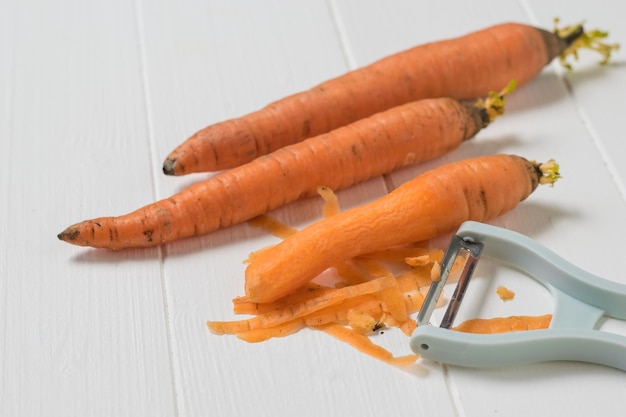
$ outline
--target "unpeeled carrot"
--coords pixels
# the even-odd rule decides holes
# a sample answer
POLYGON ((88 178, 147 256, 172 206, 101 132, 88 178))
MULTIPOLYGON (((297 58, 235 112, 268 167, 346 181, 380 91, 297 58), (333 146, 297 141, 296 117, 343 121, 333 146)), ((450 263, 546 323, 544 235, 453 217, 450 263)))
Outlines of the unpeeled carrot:
MULTIPOLYGON (((305 91, 280 99, 253 113, 211 125, 198 131, 169 154, 162 167, 166 175, 181 175, 195 172, 223 170, 249 162, 255 158, 304 139, 324 133, 371 115, 402 104, 426 98, 449 97, 460 99, 474 99, 500 87, 515 78, 521 85, 531 79, 556 57, 577 53, 569 47, 583 35, 582 25, 576 25, 552 32, 519 23, 504 23, 456 38, 424 44, 390 56, 366 66, 325 82, 305 91)), ((575 47, 607 48, 597 41, 607 35, 603 32, 594 31, 575 47)))
POLYGON ((341 189, 410 164, 414 164, 440 156, 459 146, 463 141, 471 138, 503 110, 503 96, 513 85, 498 94, 493 94, 478 104, 467 104, 448 98, 432 99, 409 103, 372 116, 336 130, 278 150, 239 167, 218 174, 194 185, 170 197, 148 205, 128 214, 116 217, 103 217, 85 221, 71 226, 58 235, 59 239, 77 245, 113 249, 154 246, 187 237, 205 234, 223 227, 243 222, 305 196, 315 196, 318 186, 326 186, 333 190, 341 189))
POLYGON ((467 220, 486 221, 509 211, 532 193, 539 183, 553 183, 558 176, 555 164, 537 164, 520 157, 511 155, 491 155, 456 162, 431 170, 402 185, 387 195, 368 204, 345 211, 315 223, 309 226, 256 256, 245 270, 245 293, 251 301, 270 302, 278 299, 304 285, 326 269, 345 259, 384 248, 432 238, 454 230, 467 220))

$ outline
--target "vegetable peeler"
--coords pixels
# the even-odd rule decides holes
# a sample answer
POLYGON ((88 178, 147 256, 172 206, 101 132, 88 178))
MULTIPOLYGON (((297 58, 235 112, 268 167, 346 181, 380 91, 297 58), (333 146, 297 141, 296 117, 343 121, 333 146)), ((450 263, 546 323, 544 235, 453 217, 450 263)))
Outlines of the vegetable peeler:
POLYGON ((588 362, 626 370, 626 336, 598 330, 602 317, 626 320, 626 285, 604 279, 580 269, 533 240, 519 233, 498 227, 476 222, 464 222, 452 240, 444 256, 441 267, 441 279, 431 285, 417 319, 417 326, 410 340, 411 349, 424 358, 444 363, 469 367, 491 367, 547 361, 564 360, 588 362), (482 254, 505 263, 538 281, 550 291, 555 301, 553 315, 549 328, 545 329, 493 334, 474 334, 450 330, 472 275, 482 254), (431 316, 455 261, 460 256, 465 259, 458 282, 439 327, 430 324, 431 316))

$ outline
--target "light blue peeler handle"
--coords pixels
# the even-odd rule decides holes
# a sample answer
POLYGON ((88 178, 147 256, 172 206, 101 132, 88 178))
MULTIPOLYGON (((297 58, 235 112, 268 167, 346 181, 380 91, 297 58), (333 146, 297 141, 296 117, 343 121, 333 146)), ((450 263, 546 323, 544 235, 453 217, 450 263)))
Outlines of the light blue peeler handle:
POLYGON ((554 296, 555 308, 549 329, 514 332, 499 334, 471 334, 428 325, 419 326, 413 334, 410 343, 413 351, 425 358, 445 363, 471 367, 488 367, 559 360, 568 360, 589 362, 626 370, 626 336, 601 331, 594 329, 603 316, 626 320, 626 286, 598 277, 575 266, 526 236, 502 228, 475 222, 465 222, 456 234, 462 238, 484 243, 484 255, 503 261, 527 274, 547 287, 554 296))

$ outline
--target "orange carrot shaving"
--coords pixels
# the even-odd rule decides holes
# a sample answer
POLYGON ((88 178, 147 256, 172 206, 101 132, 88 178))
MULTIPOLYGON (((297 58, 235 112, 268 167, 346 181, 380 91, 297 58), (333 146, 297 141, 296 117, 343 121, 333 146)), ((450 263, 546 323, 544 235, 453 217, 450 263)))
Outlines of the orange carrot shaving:
POLYGON ((430 278, 430 274, 427 270, 427 267, 419 267, 417 268, 412 268, 406 271, 401 271, 397 276, 398 283, 401 290, 404 292, 415 290, 419 291, 421 289, 429 286, 433 282, 430 278))
POLYGON ((415 267, 424 265, 435 260, 440 263, 443 258, 443 251, 440 249, 435 249, 430 251, 425 254, 417 256, 413 256, 405 258, 405 262, 409 265, 415 267))
POLYGON ((293 228, 289 227, 273 218, 270 216, 264 215, 260 215, 249 220, 248 223, 256 227, 262 228, 266 230, 270 233, 277 237, 281 238, 285 238, 297 232, 297 230, 293 228))
POLYGON ((328 288, 312 282, 277 301, 272 303, 258 303, 250 301, 246 296, 238 297, 233 300, 234 310, 235 314, 251 314, 258 315, 271 311, 284 309, 290 305, 299 304, 319 296, 329 289, 328 288))
POLYGON ((395 322, 395 327, 400 327, 405 321, 410 321, 404 296, 398 285, 396 280, 394 278, 395 285, 382 289, 379 293, 385 307, 385 312, 389 315, 386 319, 386 323, 390 323, 391 321, 395 322))
POLYGON ((503 318, 481 319, 474 319, 468 320, 453 328, 453 330, 471 333, 485 334, 502 333, 514 331, 519 331, 545 329, 549 327, 552 318, 552 314, 537 316, 512 316, 503 318))
POLYGON ((322 214, 324 218, 326 218, 336 214, 340 211, 338 200, 336 194, 329 187, 321 186, 317 188, 318 194, 323 198, 324 202, 322 209, 322 214))
POLYGON ((512 300, 515 296, 515 292, 514 292, 507 288, 503 286, 498 286, 496 290, 497 293, 501 300, 506 301, 512 300))
POLYGON ((348 325, 356 332, 361 334, 368 335, 376 331, 384 326, 384 315, 382 314, 376 317, 364 311, 357 309, 349 309, 347 315, 348 325))
POLYGON ((334 289, 320 289, 319 294, 298 304, 286 306, 284 310, 266 312, 250 319, 230 322, 212 322, 211 329, 215 334, 234 334, 271 326, 277 325, 293 319, 300 318, 306 315, 320 310, 325 307, 341 303, 346 299, 360 295, 376 293, 387 287, 393 285, 394 281, 388 277, 381 277, 368 282, 352 286, 334 289))
POLYGON ((236 313, 258 314, 249 319, 227 322, 211 321, 206 324, 213 334, 232 334, 243 340, 250 342, 259 342, 275 337, 283 337, 306 327, 317 329, 331 329, 332 335, 339 335, 363 352, 390 363, 403 364, 408 358, 398 359, 385 349, 352 334, 368 335, 385 326, 392 325, 410 336, 415 328, 415 321, 408 316, 420 309, 423 297, 399 292, 398 282, 393 276, 386 276, 362 283, 342 288, 326 288, 313 285, 299 290, 277 302, 269 304, 258 304, 249 302, 243 297, 234 300, 236 313), (330 327, 336 325, 345 329, 330 327))
MULTIPOLYGON (((361 314, 380 319, 381 321, 384 316, 384 307, 379 298, 374 294, 370 294, 346 300, 340 304, 328 307, 308 315, 305 318, 305 323, 309 326, 313 326, 331 323, 336 323, 346 325, 350 325, 351 320, 350 312, 360 312, 361 314)), ((357 322, 356 325, 362 325, 362 323, 357 322)), ((355 315, 351 318, 355 320, 355 315)))
POLYGON ((431 270, 431 279, 433 282, 437 282, 441 280, 441 266, 439 262, 435 262, 432 267, 431 270))
POLYGON ((353 261, 348 260, 344 262, 334 266, 336 270, 339 277, 342 281, 344 285, 354 285, 360 283, 365 282, 371 279, 369 275, 356 265, 353 261))
MULTIPOLYGON (((245 341, 252 343, 256 343, 279 337, 285 337, 298 331, 305 327, 304 319, 299 318, 270 327, 265 327, 261 329, 256 329, 238 333, 235 333, 235 336, 245 341)), ((211 329, 211 325, 209 323, 209 329, 211 329)))
POLYGON ((357 348, 358 350, 382 361, 397 366, 404 366, 412 364, 420 357, 415 354, 410 354, 398 357, 394 357, 392 353, 378 345, 374 344, 370 338, 351 329, 338 324, 329 324, 321 326, 316 326, 317 329, 321 330, 334 337, 357 348))

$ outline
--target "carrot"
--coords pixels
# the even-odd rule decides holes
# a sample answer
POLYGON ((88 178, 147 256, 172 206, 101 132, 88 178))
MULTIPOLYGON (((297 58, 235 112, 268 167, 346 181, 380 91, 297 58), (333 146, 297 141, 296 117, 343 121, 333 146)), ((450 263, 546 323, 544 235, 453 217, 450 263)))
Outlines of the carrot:
POLYGON ((471 333, 488 334, 530 330, 545 329, 549 327, 552 317, 551 313, 540 316, 515 316, 487 319, 470 319, 453 328, 453 330, 471 333))
POLYGON ((84 221, 69 227, 59 234, 58 238, 71 244, 113 249, 155 246, 179 239, 208 233, 223 227, 243 222, 305 196, 315 195, 321 185, 333 190, 341 189, 410 164, 414 164, 440 156, 459 146, 463 141, 471 138, 497 115, 502 113, 504 96, 515 84, 511 84, 499 94, 495 93, 479 104, 467 104, 448 98, 432 99, 409 103, 372 116, 331 132, 281 149, 247 164, 218 174, 194 185, 170 197, 148 205, 128 214, 116 217, 103 217, 84 221))
POLYGON ((606 55, 607 46, 600 41, 607 33, 598 31, 589 32, 581 42, 582 25, 571 26, 552 32, 519 23, 505 23, 471 33, 461 37, 420 45, 322 83, 308 90, 280 99, 253 113, 211 125, 198 131, 169 154, 162 167, 166 175, 179 175, 205 171, 217 171, 240 165, 280 148, 329 131, 393 107, 425 98, 448 97, 459 99, 474 99, 500 87, 512 79, 517 79, 521 85, 530 80, 558 55, 564 63, 567 56, 576 55, 579 48, 595 49, 606 55))
POLYGON ((553 183, 558 176, 556 163, 537 164, 520 157, 511 155, 490 155, 449 164, 429 171, 404 184, 385 196, 368 204, 345 211, 310 225, 260 254, 245 269, 245 293, 250 300, 260 302, 270 302, 278 299, 304 285, 326 269, 345 259, 384 248, 429 239, 454 230, 467 220, 486 221, 510 210, 532 193, 539 183, 553 183))

